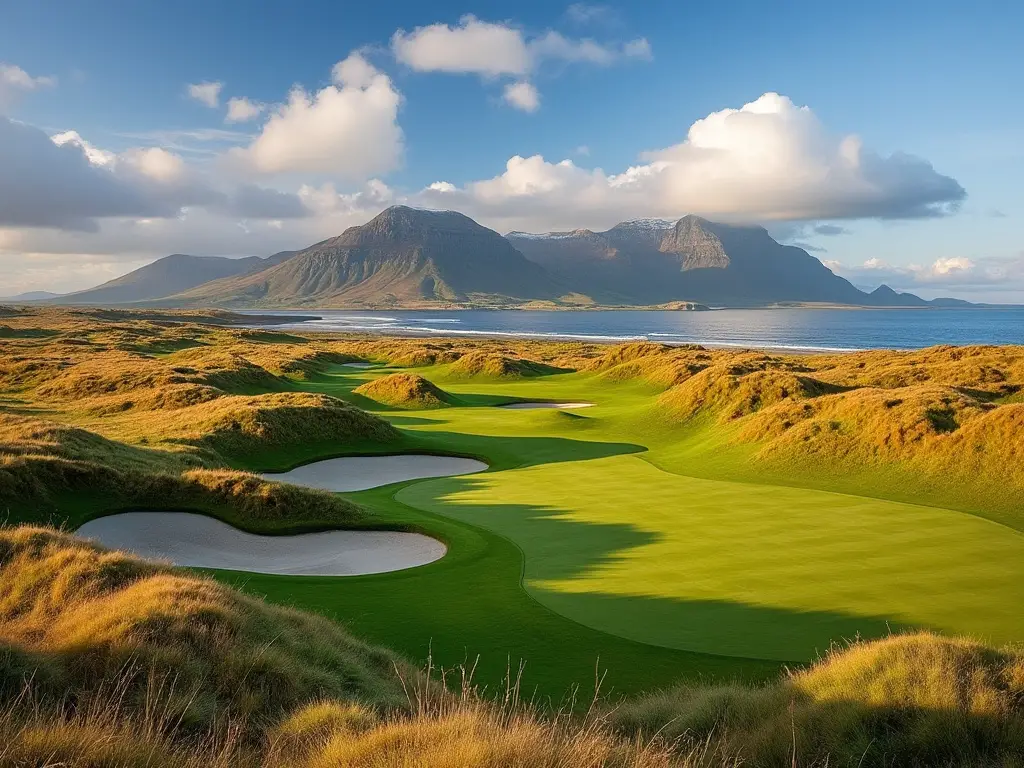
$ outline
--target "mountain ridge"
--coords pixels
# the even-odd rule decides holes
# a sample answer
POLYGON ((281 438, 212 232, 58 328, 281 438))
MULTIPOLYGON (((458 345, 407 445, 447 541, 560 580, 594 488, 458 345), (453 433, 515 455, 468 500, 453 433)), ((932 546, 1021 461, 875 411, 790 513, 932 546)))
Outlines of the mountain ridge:
POLYGON ((691 214, 674 221, 650 218, 624 221, 604 231, 577 229, 537 234, 512 231, 503 236, 459 212, 397 206, 389 207, 369 221, 300 250, 281 252, 270 257, 234 259, 173 254, 98 287, 44 300, 56 304, 130 304, 167 307, 280 308, 394 308, 479 306, 544 308, 614 306, 653 307, 701 305, 743 307, 811 304, 880 307, 972 306, 969 302, 946 298, 929 301, 882 286, 869 293, 859 289, 799 247, 780 244, 763 227, 722 224, 691 214))

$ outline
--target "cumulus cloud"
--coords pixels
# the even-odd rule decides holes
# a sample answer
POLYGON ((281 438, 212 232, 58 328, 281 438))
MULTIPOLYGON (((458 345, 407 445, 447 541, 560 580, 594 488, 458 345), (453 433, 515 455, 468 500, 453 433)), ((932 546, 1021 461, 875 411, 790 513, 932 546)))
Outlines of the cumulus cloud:
POLYGON ((174 210, 156 195, 105 167, 111 159, 108 153, 93 152, 93 163, 81 141, 76 142, 65 134, 63 144, 57 144, 38 128, 0 117, 0 226, 55 227, 82 230, 95 230, 95 217, 171 215, 174 210))
POLYGON ((1024 253, 1010 258, 987 257, 983 258, 972 258, 964 256, 940 257, 929 263, 914 263, 907 265, 895 265, 878 258, 871 258, 859 264, 849 265, 836 261, 823 261, 830 269, 862 288, 872 290, 883 284, 902 291, 917 291, 925 288, 930 295, 953 291, 958 293, 983 290, 987 292, 1014 291, 1024 290, 1024 253))
POLYGON ((226 213, 248 219, 250 218, 272 220, 304 218, 312 214, 298 194, 271 189, 250 184, 246 184, 238 187, 227 199, 226 213))
POLYGON ((643 37, 623 44, 600 43, 591 39, 570 39, 552 29, 530 40, 519 28, 507 24, 482 21, 471 15, 466 15, 454 26, 439 23, 417 28, 410 32, 399 30, 394 33, 391 43, 393 52, 399 61, 418 71, 434 71, 454 73, 472 73, 488 76, 522 76, 534 70, 545 60, 553 60, 607 65, 623 58, 649 58, 651 54, 650 44, 643 37))
POLYGON ((265 110, 265 105, 261 103, 255 102, 243 97, 234 97, 228 100, 227 110, 225 121, 229 123, 234 123, 250 121, 258 117, 265 110))
MULTIPOLYGON (((692 212, 725 221, 750 222, 836 220, 865 218, 904 219, 943 216, 955 212, 966 194, 958 182, 935 171, 927 161, 900 152, 884 157, 864 147, 856 136, 830 134, 808 107, 796 107, 788 98, 770 93, 738 109, 724 109, 695 122, 679 144, 642 154, 642 163, 615 174, 582 168, 569 160, 553 163, 540 156, 510 158, 500 176, 467 184, 455 194, 468 212, 496 219, 507 228, 575 226, 602 227, 633 216, 675 217, 692 212)), ((427 200, 434 192, 428 189, 421 193, 427 200)))
POLYGON ((505 24, 484 22, 468 14, 455 27, 440 23, 417 28, 407 34, 404 30, 396 31, 391 40, 392 50, 399 61, 418 71, 436 71, 454 73, 475 73, 492 76, 503 75, 522 75, 528 72, 532 65, 530 53, 521 30, 505 24))
POLYGON ((12 64, 0 62, 0 110, 9 107, 23 93, 55 86, 57 81, 55 77, 49 76, 33 76, 20 67, 12 64))
MULTIPOLYGON (((441 23, 416 28, 411 32, 396 30, 391 41, 391 48, 398 61, 420 72, 473 73, 488 78, 508 76, 519 80, 505 87, 504 100, 523 111, 535 111, 539 105, 539 92, 524 78, 534 73, 547 61, 607 66, 622 59, 650 60, 652 56, 651 46, 646 39, 640 38, 624 43, 604 43, 589 39, 571 39, 552 29, 531 38, 517 27, 508 24, 482 21, 471 15, 466 15, 454 26, 441 23)), ((581 5, 577 10, 577 14, 587 14, 588 8, 581 5)))
POLYGON ((505 101, 515 108, 527 112, 534 112, 540 107, 540 96, 538 91, 531 83, 524 81, 520 81, 506 85, 503 96, 505 101))
POLYGON ((210 108, 217 108, 219 104, 220 93, 223 87, 223 83, 218 81, 207 81, 194 84, 188 84, 186 90, 189 97, 210 108))
MULTIPOLYGON (((115 153, 96 147, 71 130, 49 137, 38 128, 0 117, 0 228, 45 228, 80 233, 100 231, 102 219, 140 220, 152 224, 153 220, 180 218, 189 207, 202 207, 221 215, 263 219, 289 219, 307 217, 309 212, 296 194, 249 185, 226 189, 195 168, 188 165, 180 155, 159 147, 138 147, 115 153)), ((44 250, 38 238, 54 243, 52 236, 31 235, 29 248, 37 253, 44 250)), ((8 240, 18 231, 0 229, 8 240)))
POLYGON ((333 68, 335 83, 313 94, 300 87, 293 88, 286 103, 273 112, 263 125, 260 134, 246 147, 233 149, 228 153, 237 163, 257 173, 274 174, 304 172, 353 179, 391 170, 399 164, 403 147, 403 135, 396 119, 402 98, 389 77, 375 69, 360 53, 354 53, 333 68))
POLYGON ((52 135, 51 139, 58 147, 67 144, 78 147, 85 155, 90 164, 98 166, 109 166, 117 159, 114 153, 99 148, 86 141, 76 131, 71 130, 52 135))

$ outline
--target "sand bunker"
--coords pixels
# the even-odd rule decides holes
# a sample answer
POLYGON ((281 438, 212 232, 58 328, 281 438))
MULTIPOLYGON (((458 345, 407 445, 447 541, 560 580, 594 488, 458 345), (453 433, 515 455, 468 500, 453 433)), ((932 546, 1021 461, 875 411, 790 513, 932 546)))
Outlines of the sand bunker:
POLYGON ((202 515, 176 512, 141 511, 117 514, 90 521, 77 530, 77 535, 95 540, 107 547, 129 551, 146 558, 169 560, 179 566, 216 568, 270 574, 343 576, 389 572, 426 564, 440 559, 446 552, 445 545, 434 539, 417 533, 380 531, 330 531, 289 536, 260 536, 241 531, 220 521, 202 515))
POLYGON ((525 402, 513 403, 500 406, 501 408, 522 410, 531 409, 576 409, 590 407, 595 403, 583 402, 538 402, 525 402))
POLYGON ((374 367, 374 364, 366 362, 347 362, 342 364, 343 366, 352 368, 361 369, 365 369, 369 368, 374 367))
POLYGON ((263 475, 267 479, 336 492, 348 492, 364 490, 406 480, 442 477, 469 474, 487 470, 487 464, 477 460, 457 457, 424 455, 392 455, 386 456, 344 457, 314 462, 283 473, 270 473, 263 475))

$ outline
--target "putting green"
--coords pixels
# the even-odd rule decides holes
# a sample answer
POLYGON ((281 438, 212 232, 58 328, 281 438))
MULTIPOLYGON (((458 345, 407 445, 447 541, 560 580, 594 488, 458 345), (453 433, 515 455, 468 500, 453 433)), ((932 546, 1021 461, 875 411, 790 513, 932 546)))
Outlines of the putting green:
POLYGON ((542 465, 492 474, 425 482, 402 489, 397 498, 407 504, 489 529, 514 541, 525 553, 524 585, 536 599, 559 613, 588 626, 640 642, 710 653, 785 660, 809 659, 838 639, 878 635, 905 625, 973 635, 1003 643, 1024 637, 1024 617, 1017 608, 1024 596, 1024 536, 996 524, 955 511, 812 490, 690 478, 663 472, 637 456, 615 456, 596 460, 542 465))

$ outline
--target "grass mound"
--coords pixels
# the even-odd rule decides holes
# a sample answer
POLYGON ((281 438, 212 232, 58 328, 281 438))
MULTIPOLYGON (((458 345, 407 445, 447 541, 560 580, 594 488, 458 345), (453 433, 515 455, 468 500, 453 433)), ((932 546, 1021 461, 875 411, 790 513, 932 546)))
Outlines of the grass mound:
MULTIPOLYGON (((361 508, 333 494, 268 481, 249 473, 206 467, 203 457, 187 453, 169 454, 158 449, 126 445, 79 428, 34 419, 0 414, 0 505, 13 521, 46 520, 61 522, 69 519, 68 500, 96 499, 104 508, 135 507, 197 509, 213 512, 242 528, 282 529, 351 523, 361 518, 361 508)), ((82 514, 78 504, 74 504, 75 514, 82 514)))
POLYGON ((566 372, 566 370, 552 365, 506 355, 480 352, 472 352, 463 355, 451 365, 448 372, 450 376, 461 378, 477 377, 488 378, 522 378, 542 376, 566 372))
POLYGON ((809 377, 775 369, 755 369, 736 364, 729 366, 713 366, 697 372, 682 383, 670 388, 658 398, 657 403, 671 418, 682 420, 690 418, 701 412, 713 412, 720 420, 729 421, 751 414, 778 403, 800 401, 834 391, 833 387, 809 377))
POLYGON ((111 552, 54 530, 28 527, 0 532, 0 641, 17 651, 21 667, 30 659, 44 670, 41 678, 50 689, 74 698, 106 686, 117 687, 141 710, 146 706, 147 685, 155 679, 165 681, 162 706, 187 729, 212 726, 219 719, 246 721, 258 726, 299 705, 327 696, 383 710, 407 705, 397 671, 410 672, 392 653, 362 643, 327 619, 269 605, 211 580, 198 578, 118 552, 111 552))
POLYGON ((437 408, 457 404, 456 398, 421 376, 408 373, 397 373, 372 380, 356 388, 354 392, 376 402, 396 408, 411 409, 424 409, 437 408))
POLYGON ((330 396, 305 393, 280 393, 250 397, 238 396, 226 397, 175 412, 174 420, 165 418, 167 432, 210 448, 225 456, 248 455, 264 446, 272 446, 333 441, 340 443, 363 441, 387 442, 397 438, 398 431, 382 419, 330 396))
POLYGON ((967 640, 946 638, 924 633, 890 638, 835 651, 809 669, 794 673, 779 683, 758 690, 742 686, 692 686, 666 691, 623 704, 612 716, 618 728, 631 734, 659 732, 694 743, 708 742, 719 753, 750 765, 911 766, 1020 765, 1024 750, 1024 655, 1016 651, 995 649, 967 640))

